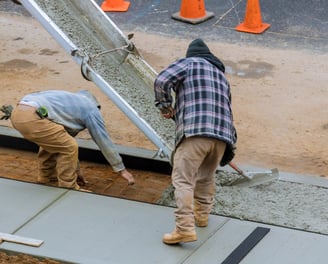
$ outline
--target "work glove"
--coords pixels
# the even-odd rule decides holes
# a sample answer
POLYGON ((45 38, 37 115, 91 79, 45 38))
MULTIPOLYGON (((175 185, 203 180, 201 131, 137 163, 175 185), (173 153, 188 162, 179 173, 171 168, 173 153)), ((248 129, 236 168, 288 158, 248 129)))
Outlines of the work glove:
POLYGON ((155 106, 160 110, 161 114, 163 117, 168 119, 173 118, 174 120, 174 111, 173 107, 172 107, 170 102, 161 102, 157 101, 156 103, 155 101, 155 106))
POLYGON ((232 128, 232 143, 230 144, 227 143, 226 146, 226 148, 222 158, 220 162, 220 166, 222 166, 222 167, 226 165, 231 161, 232 161, 235 155, 236 148, 237 136, 237 132, 234 126, 232 128))
POLYGON ((156 103, 155 106, 161 111, 161 115, 164 117, 169 119, 174 117, 174 110, 172 106, 171 107, 171 103, 156 103))
POLYGON ((0 109, 0 111, 4 113, 4 114, 0 119, 1 120, 7 120, 11 117, 12 109, 13 111, 13 106, 11 105, 3 105, 0 109))
POLYGON ((226 144, 226 148, 222 158, 221 157, 220 166, 222 166, 222 167, 226 165, 231 161, 232 161, 235 155, 235 152, 236 148, 234 144, 226 144))
POLYGON ((171 119, 171 118, 174 119, 174 110, 170 105, 169 107, 161 108, 160 107, 161 114, 164 118, 171 119))

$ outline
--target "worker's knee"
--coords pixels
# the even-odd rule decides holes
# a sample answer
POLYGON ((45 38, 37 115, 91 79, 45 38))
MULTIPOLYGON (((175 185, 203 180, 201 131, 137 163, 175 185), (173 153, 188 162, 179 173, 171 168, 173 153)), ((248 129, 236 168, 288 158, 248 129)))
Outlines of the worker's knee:
POLYGON ((68 144, 65 147, 69 153, 70 153, 74 154, 78 152, 78 143, 73 139, 74 140, 70 140, 68 144))

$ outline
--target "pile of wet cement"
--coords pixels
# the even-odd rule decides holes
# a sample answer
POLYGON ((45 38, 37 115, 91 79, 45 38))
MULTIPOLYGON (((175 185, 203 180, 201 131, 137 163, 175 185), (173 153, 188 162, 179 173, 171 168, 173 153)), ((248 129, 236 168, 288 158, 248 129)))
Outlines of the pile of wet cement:
MULTIPOLYGON (((280 181, 275 181, 251 187, 225 186, 227 179, 235 179, 238 174, 221 171, 216 174, 216 186, 217 190, 212 214, 269 224, 307 231, 324 234, 328 234, 328 189, 324 187, 292 182, 280 181)), ((176 207, 174 196, 174 188, 171 184, 163 193, 158 203, 165 206, 176 207)))

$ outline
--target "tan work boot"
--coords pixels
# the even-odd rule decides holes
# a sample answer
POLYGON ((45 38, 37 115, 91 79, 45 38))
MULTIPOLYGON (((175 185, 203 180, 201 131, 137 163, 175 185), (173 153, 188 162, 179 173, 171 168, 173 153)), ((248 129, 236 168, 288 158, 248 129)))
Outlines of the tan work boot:
POLYGON ((195 225, 198 227, 207 227, 208 225, 208 217, 196 217, 195 215, 195 225))
POLYGON ((199 227, 207 227, 208 225, 208 214, 205 214, 203 209, 202 211, 201 208, 201 204, 199 202, 195 201, 194 202, 194 213, 195 225, 199 227))
POLYGON ((171 233, 164 234, 163 238, 163 242, 167 244, 176 244, 182 242, 192 242, 197 240, 197 235, 195 231, 193 232, 179 232, 176 230, 175 230, 171 233))
POLYGON ((38 176, 37 181, 37 183, 44 184, 56 183, 58 181, 56 177, 49 177, 49 178, 38 176))

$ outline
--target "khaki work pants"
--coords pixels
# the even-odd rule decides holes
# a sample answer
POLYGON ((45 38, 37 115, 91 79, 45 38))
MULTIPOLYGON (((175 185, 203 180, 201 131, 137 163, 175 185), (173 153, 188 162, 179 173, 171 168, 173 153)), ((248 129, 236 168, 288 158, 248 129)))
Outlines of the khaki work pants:
POLYGON ((194 137, 184 138, 183 140, 177 148, 174 157, 174 162, 172 174, 172 183, 175 188, 175 199, 177 207, 175 211, 175 222, 177 231, 184 232, 194 232, 195 228, 195 224, 194 213, 199 217, 208 217, 213 207, 215 191, 216 189, 214 175, 217 168, 223 155, 226 145, 225 143, 214 138, 200 137, 194 137))
POLYGON ((40 147, 38 152, 39 170, 38 181, 42 183, 48 182, 57 177, 58 181, 58 186, 68 188, 79 189, 79 185, 77 183, 77 176, 76 172, 78 161, 78 145, 75 139, 66 132, 63 126, 50 121, 46 118, 42 119, 36 114, 36 109, 30 106, 19 104, 13 111, 11 117, 11 121, 15 129, 19 131, 25 139, 35 143, 40 147))

